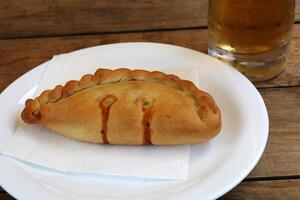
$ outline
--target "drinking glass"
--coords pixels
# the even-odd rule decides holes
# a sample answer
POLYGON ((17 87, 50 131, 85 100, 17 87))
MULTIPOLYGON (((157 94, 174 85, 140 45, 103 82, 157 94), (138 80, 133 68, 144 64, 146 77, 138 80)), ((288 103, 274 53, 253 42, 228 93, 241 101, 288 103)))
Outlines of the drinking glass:
POLYGON ((291 32, 294 20, 295 0, 209 0, 208 19, 209 43, 208 53, 213 56, 230 64, 241 72, 254 82, 262 81, 270 79, 278 75, 284 70, 288 46, 291 36, 291 32))

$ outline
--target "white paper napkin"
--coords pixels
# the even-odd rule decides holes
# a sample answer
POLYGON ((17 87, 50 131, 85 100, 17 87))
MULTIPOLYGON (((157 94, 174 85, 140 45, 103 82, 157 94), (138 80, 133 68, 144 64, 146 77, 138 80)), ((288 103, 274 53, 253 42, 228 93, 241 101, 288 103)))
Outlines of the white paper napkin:
MULTIPOLYGON (((189 145, 167 146, 120 146, 91 144, 74 140, 55 133, 47 129, 37 125, 29 125, 22 122, 12 140, 2 153, 6 155, 36 164, 66 172, 95 173, 110 175, 132 176, 137 177, 161 179, 174 179, 183 180, 187 177, 189 166, 189 145)), ((67 81, 72 79, 77 80, 83 75, 89 73, 94 73, 99 66, 120 66, 117 61, 112 62, 107 60, 103 57, 91 54, 82 55, 83 60, 75 53, 69 54, 64 54, 54 57, 49 63, 46 69, 38 87, 35 96, 39 95, 44 89, 50 89, 59 84, 63 84, 67 81)), ((195 81, 197 80, 197 73, 191 68, 174 67, 171 72, 169 69, 167 72, 176 74, 183 78, 195 81)), ((149 66, 149 70, 157 70, 157 68, 149 66)), ((134 66, 130 68, 140 68, 134 66)), ((164 71, 163 67, 159 69, 164 71)))

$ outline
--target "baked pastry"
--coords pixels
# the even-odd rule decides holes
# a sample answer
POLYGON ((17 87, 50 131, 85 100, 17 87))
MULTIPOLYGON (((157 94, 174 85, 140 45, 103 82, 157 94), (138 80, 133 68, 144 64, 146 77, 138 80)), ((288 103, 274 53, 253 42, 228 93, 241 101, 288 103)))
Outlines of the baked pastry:
POLYGON ((151 72, 143 70, 132 70, 121 68, 116 70, 102 69, 98 69, 94 75, 86 75, 82 77, 80 81, 69 81, 63 86, 59 85, 52 90, 46 90, 38 98, 27 100, 21 116, 26 123, 35 124, 41 124, 46 127, 64 135, 78 140, 95 143, 130 145, 139 145, 148 144, 161 145, 190 144, 208 141, 218 134, 221 128, 221 118, 219 110, 211 96, 200 90, 191 82, 186 80, 182 80, 176 76, 156 71, 151 72))

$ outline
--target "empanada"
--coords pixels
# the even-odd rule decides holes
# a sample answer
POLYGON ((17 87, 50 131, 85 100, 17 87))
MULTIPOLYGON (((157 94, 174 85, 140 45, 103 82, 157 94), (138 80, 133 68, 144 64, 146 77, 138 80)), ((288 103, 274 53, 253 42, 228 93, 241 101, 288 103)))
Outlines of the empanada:
POLYGON ((159 145, 192 144, 208 141, 218 134, 221 128, 221 116, 219 110, 211 96, 200 90, 190 81, 182 80, 176 76, 156 71, 152 72, 141 70, 132 70, 121 68, 116 70, 102 69, 98 69, 94 75, 86 75, 82 77, 80 81, 69 81, 63 86, 59 85, 52 90, 46 90, 38 97, 34 99, 28 99, 21 116, 24 121, 31 124, 41 124, 48 128, 64 135, 78 140, 95 143, 130 145, 139 145, 148 144, 159 145))

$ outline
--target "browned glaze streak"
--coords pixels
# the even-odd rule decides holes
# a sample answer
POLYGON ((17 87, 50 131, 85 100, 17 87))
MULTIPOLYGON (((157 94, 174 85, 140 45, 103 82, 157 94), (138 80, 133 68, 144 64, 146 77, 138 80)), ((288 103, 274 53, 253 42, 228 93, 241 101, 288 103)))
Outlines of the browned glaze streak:
POLYGON ((144 132, 144 142, 142 143, 147 144, 152 144, 151 138, 151 134, 150 123, 153 113, 153 108, 151 107, 147 108, 143 108, 143 110, 144 114, 142 124, 143 122, 144 132))
POLYGON ((111 107, 117 100, 118 99, 114 96, 112 95, 108 95, 103 99, 102 99, 99 105, 101 109, 102 115, 102 126, 101 131, 102 139, 104 144, 109 144, 109 142, 107 138, 107 125, 109 116, 109 112, 111 107))

